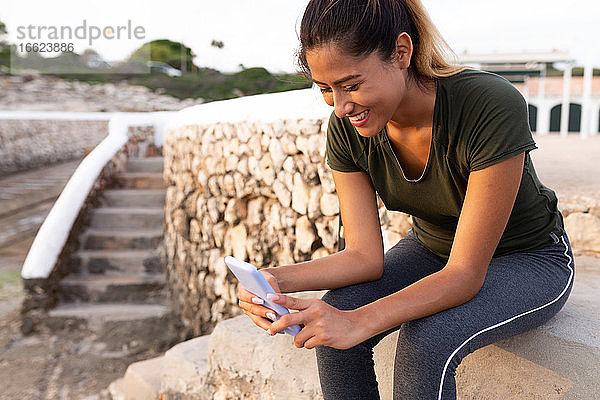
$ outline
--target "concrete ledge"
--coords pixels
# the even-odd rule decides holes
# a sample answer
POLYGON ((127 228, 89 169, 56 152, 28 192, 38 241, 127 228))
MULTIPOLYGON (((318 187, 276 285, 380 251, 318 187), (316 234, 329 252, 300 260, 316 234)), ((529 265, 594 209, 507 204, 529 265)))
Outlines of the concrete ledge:
MULTIPOLYGON (((600 371, 600 271, 585 270, 577 271, 573 291, 564 308, 548 323, 531 331, 480 349, 465 357, 457 371, 457 390, 460 399, 600 399, 600 391, 597 384, 600 371)), ((178 366, 163 374, 163 389, 170 389, 167 399, 240 398, 273 399, 322 399, 314 350, 298 349, 293 345, 293 339, 287 335, 268 336, 245 316, 239 316, 219 323, 211 335, 180 344, 170 351, 168 365, 178 366), (165 382, 165 377, 175 372, 181 379, 177 382, 165 382)), ((374 349, 375 367, 382 399, 392 399, 393 369, 397 331, 382 340, 374 349)), ((324 292, 301 293, 301 297, 320 297, 324 292)))
POLYGON ((210 395, 213 391, 206 387, 206 380, 208 373, 208 344, 210 336, 206 335, 178 344, 165 353, 163 359, 161 389, 167 399, 175 399, 183 396, 187 399, 192 399, 196 400, 205 399, 212 399, 210 395))
POLYGON ((163 356, 139 362, 130 365, 127 370, 123 379, 122 385, 122 389, 124 396, 123 398, 127 400, 138 400, 159 399, 160 379, 163 362, 163 356))
MULTIPOLYGON (((162 393, 165 400, 193 400, 242 398, 265 399, 322 399, 314 350, 297 349, 289 335, 268 336, 245 315, 219 322, 212 334, 181 343, 169 350, 163 358, 131 365, 122 381, 117 381, 110 387, 113 392, 120 386, 120 392, 129 396, 134 393, 162 393)), ((482 348, 467 356, 458 368, 456 377, 459 399, 548 399, 553 400, 600 399, 600 390, 597 385, 600 374, 600 271, 593 269, 576 270, 574 288, 564 308, 546 324, 526 333, 512 337, 482 348)), ((394 332, 382 340, 374 349, 375 368, 382 400, 392 399, 394 357, 398 332, 394 332)), ((293 294, 305 298, 320 298, 324 291, 293 294)))
POLYGON ((268 336, 263 330, 254 325, 248 317, 240 316, 219 323, 210 336, 209 347, 209 371, 207 381, 211 383, 215 391, 215 398, 240 398, 273 399, 316 399, 322 397, 319 382, 314 350, 298 349, 294 346, 289 335, 268 336))

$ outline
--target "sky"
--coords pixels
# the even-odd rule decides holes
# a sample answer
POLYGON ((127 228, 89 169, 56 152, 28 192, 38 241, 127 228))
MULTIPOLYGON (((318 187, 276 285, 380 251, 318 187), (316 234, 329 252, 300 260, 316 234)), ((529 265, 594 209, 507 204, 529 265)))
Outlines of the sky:
MULTIPOLYGON (((120 61, 145 42, 156 39, 168 39, 182 42, 196 53, 195 64, 204 67, 211 67, 226 72, 238 71, 241 64, 246 67, 262 66, 273 72, 293 72, 295 68, 294 53, 298 46, 297 31, 307 0, 197 0, 193 1, 119 0, 55 0, 51 2, 39 0, 9 0, 0 11, 0 20, 7 25, 9 42, 17 44, 48 41, 46 36, 37 37, 36 27, 68 27, 73 30, 86 24, 86 40, 61 40, 74 43, 76 52, 80 53, 89 46, 90 27, 103 28, 132 25, 130 30, 122 29, 120 38, 92 40, 92 48, 108 61, 120 61), (223 49, 211 47, 211 40, 223 41, 223 49), (26 29, 30 25, 34 26, 33 35, 26 29), (133 31, 137 27, 138 40, 133 31)), ((505 0, 501 2, 486 0, 422 0, 434 23, 456 53, 467 52, 471 54, 562 50, 582 66, 588 60, 600 68, 600 0, 505 0)), ((41 33, 47 36, 48 28, 41 33)))

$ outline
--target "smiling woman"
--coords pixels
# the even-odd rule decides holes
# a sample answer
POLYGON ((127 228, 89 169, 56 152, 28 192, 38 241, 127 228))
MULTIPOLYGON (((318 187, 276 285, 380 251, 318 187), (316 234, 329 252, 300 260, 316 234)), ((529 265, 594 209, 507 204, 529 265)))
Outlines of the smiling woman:
POLYGON ((305 300, 283 295, 273 302, 298 311, 272 322, 269 309, 255 302, 243 286, 239 290, 240 305, 255 323, 272 335, 294 324, 303 327, 293 340, 297 347, 315 348, 324 399, 379 399, 378 387, 373 368, 372 348, 387 334, 399 329, 394 375, 394 399, 456 399, 455 371, 463 358, 478 348, 543 324, 561 309, 571 291, 574 274, 572 255, 554 192, 540 183, 528 152, 537 148, 528 125, 527 105, 520 93, 503 77, 454 65, 446 60, 448 49, 419 0, 310 0, 301 23, 298 58, 302 69, 320 88, 326 103, 334 108, 327 131, 326 161, 332 170, 345 231, 346 249, 330 256, 306 262, 261 270, 275 289, 283 293, 311 290, 330 289, 321 300, 305 300), (375 192, 388 208, 413 215, 413 229, 384 255, 375 192))

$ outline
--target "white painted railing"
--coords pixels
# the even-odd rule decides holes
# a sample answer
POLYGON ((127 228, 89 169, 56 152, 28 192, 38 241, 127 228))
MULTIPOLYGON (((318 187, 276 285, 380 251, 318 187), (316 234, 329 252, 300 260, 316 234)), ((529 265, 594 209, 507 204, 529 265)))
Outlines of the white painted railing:
POLYGON ((155 131, 155 145, 162 146, 162 129, 174 112, 136 113, 66 113, 44 112, 6 112, 0 111, 0 118, 11 119, 86 120, 104 120, 109 119, 109 135, 93 150, 82 161, 58 198, 40 228, 33 242, 23 266, 21 274, 24 279, 45 279, 49 277, 64 246, 74 223, 84 202, 103 168, 108 162, 128 140, 127 131, 129 126, 154 125, 155 131))

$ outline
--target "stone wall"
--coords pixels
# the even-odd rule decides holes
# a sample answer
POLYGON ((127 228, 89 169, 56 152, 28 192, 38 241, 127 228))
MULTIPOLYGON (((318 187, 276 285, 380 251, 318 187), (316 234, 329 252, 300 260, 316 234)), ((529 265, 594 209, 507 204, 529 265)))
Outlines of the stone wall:
POLYGON ((600 198, 581 195, 577 196, 565 196, 561 197, 559 192, 559 208, 562 214, 565 218, 565 228, 568 234, 575 255, 600 257, 600 198))
MULTIPOLYGON (((81 159, 97 146, 108 134, 108 121, 46 120, 0 120, 0 176, 53 164, 58 162, 81 159)), ((128 135, 129 139, 125 149, 129 157, 143 157, 160 155, 160 149, 154 145, 154 127, 141 125, 128 127, 128 135)))
POLYGON ((0 176, 53 164, 58 162, 78 159, 82 158, 101 142, 108 133, 108 121, 78 121, 56 120, 20 120, 0 119, 0 176))
MULTIPOLYGON (((182 126, 165 131, 164 159, 167 190, 165 216, 165 248, 169 288, 173 307, 188 330, 186 334, 201 335, 210 333, 218 321, 241 314, 237 302, 237 281, 228 270, 223 260, 227 254, 251 262, 260 268, 294 263, 328 255, 337 251, 339 206, 331 173, 324 161, 326 119, 289 119, 266 123, 256 122, 222 123, 182 126)), ((408 215, 387 211, 379 200, 381 220, 386 248, 396 243, 410 227, 408 215)))
POLYGON ((165 111, 177 111, 203 102, 203 99, 187 99, 181 100, 173 96, 162 94, 165 89, 159 88, 154 91, 144 86, 134 85, 124 81, 101 83, 91 83, 74 80, 66 80, 48 75, 27 73, 22 75, 0 76, 0 110, 52 111, 101 112, 142 112, 165 111))

